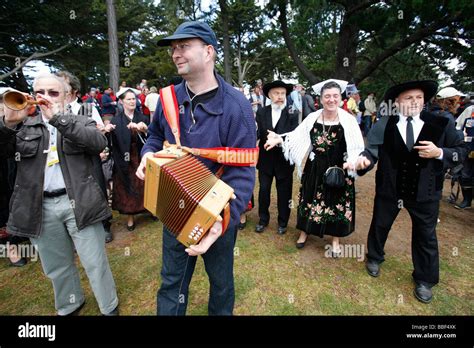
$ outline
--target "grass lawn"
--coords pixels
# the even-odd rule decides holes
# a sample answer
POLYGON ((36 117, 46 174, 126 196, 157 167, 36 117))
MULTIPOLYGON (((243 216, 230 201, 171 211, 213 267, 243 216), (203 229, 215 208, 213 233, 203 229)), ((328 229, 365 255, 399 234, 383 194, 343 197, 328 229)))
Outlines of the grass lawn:
MULTIPOLYGON (((258 219, 256 208, 249 213, 247 228, 239 233, 235 250, 235 279, 236 297, 234 314, 239 315, 474 315, 473 267, 474 236, 472 226, 473 211, 458 211, 445 202, 441 202, 440 223, 437 230, 440 249, 440 283, 434 289, 434 301, 428 305, 418 302, 413 295, 412 267, 410 247, 411 226, 407 213, 402 211, 393 228, 386 246, 387 255, 379 278, 373 278, 367 275, 363 262, 351 257, 332 259, 324 256, 325 247, 331 239, 311 236, 304 249, 298 250, 293 246, 300 233, 294 228, 296 210, 292 212, 288 232, 280 237, 276 232, 276 214, 272 214, 270 226, 261 235, 253 232, 258 219)), ((108 255, 117 286, 120 302, 120 310, 122 315, 154 315, 156 311, 156 292, 160 284, 162 223, 152 221, 146 214, 137 218, 137 229, 132 233, 125 230, 126 218, 115 214, 112 228, 116 239, 107 246, 108 255)), ((55 315, 52 284, 44 275, 39 262, 30 262, 24 268, 12 268, 5 260, 0 262, 0 315, 55 315)), ((360 179, 358 184, 356 230, 352 235, 344 239, 343 243, 364 246, 372 212, 373 196, 373 173, 360 179)), ((199 258, 190 288, 188 315, 207 315, 209 285, 202 260, 199 258)), ((100 315, 99 311, 84 272, 81 267, 82 282, 86 295, 86 304, 81 315, 100 315)), ((293 196, 296 197, 298 184, 295 179, 293 196)))

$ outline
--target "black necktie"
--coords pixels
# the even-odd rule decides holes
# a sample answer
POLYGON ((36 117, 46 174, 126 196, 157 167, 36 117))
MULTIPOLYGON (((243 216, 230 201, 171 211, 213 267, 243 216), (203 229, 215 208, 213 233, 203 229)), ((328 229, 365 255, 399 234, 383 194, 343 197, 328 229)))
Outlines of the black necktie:
POLYGON ((406 137, 406 145, 409 151, 411 151, 414 145, 414 137, 412 121, 414 119, 411 117, 407 117, 406 137))

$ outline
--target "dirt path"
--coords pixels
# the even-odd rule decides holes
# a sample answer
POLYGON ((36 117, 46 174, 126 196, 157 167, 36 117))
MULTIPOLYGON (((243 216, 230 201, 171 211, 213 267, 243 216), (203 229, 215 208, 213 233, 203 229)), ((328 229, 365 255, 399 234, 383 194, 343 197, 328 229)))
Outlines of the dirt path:
MULTIPOLYGON (((446 201, 450 191, 450 181, 446 180, 444 184, 443 198, 440 203, 440 212, 437 232, 440 249, 453 248, 459 247, 461 240, 467 237, 473 238, 474 209, 461 211, 457 209, 446 201)), ((375 191, 375 169, 356 181, 356 229, 351 235, 343 239, 343 243, 350 244, 361 244, 365 246, 372 217, 375 191)), ((387 255, 402 255, 411 258, 411 220, 407 211, 402 209, 393 225, 387 241, 385 250, 387 255)), ((276 232, 276 194, 275 185, 272 186, 272 203, 270 208, 271 218, 268 229, 276 232)), ((256 224, 258 221, 258 181, 254 193, 256 207, 248 214, 248 218, 256 224)), ((296 239, 299 233, 295 228, 296 222, 296 207, 292 210, 289 225, 289 233, 293 233, 296 239)), ((317 237, 311 237, 315 244, 322 246, 330 241, 330 237, 326 237, 322 240, 317 237)), ((295 173, 294 179, 293 196, 295 202, 299 188, 299 181, 295 173)), ((305 257, 312 259, 324 257, 323 253, 304 253, 305 257)))

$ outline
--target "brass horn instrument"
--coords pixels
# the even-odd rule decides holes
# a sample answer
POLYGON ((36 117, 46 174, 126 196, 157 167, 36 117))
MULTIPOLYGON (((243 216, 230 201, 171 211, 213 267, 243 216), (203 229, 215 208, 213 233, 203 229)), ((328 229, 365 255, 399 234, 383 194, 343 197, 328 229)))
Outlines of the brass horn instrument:
POLYGON ((44 99, 37 101, 30 96, 17 91, 9 91, 3 94, 3 101, 4 105, 13 110, 17 111, 25 109, 29 106, 36 105, 43 105, 48 104, 48 101, 44 99))

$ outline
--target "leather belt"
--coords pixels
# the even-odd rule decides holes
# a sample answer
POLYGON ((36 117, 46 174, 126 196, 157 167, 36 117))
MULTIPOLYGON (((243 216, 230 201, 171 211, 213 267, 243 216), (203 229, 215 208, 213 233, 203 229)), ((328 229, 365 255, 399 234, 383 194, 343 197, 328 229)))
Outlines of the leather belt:
POLYGON ((58 197, 67 193, 66 189, 64 188, 62 189, 60 189, 52 191, 44 191, 43 193, 44 197, 48 197, 49 198, 54 197, 58 197))

